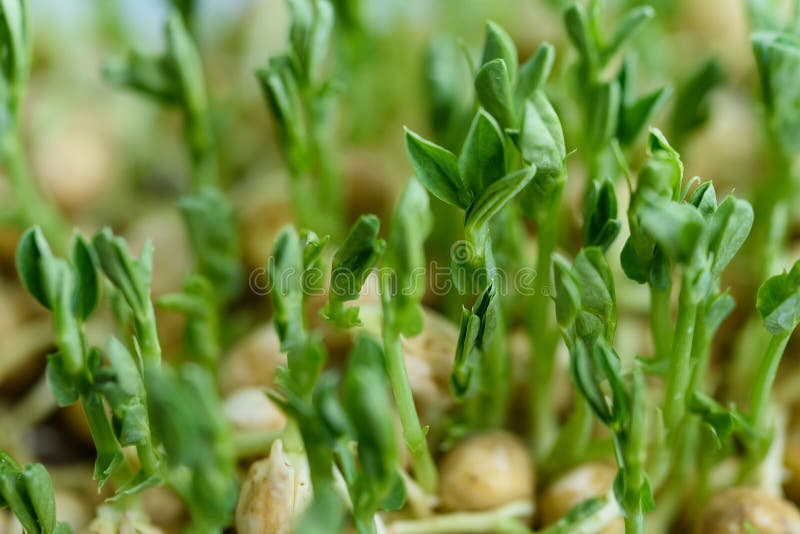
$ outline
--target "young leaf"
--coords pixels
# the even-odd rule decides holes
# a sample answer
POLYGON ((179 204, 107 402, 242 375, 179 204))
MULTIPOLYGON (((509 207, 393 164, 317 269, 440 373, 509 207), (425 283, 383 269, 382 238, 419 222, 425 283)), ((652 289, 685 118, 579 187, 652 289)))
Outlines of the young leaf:
POLYGON ((454 366, 451 376, 451 388, 457 398, 463 398, 477 387, 475 372, 478 368, 482 351, 486 349, 488 341, 491 337, 496 327, 497 321, 497 296, 493 285, 489 284, 479 296, 471 310, 463 308, 454 366))
POLYGON ((592 355, 582 339, 577 339, 570 350, 570 372, 574 382, 578 387, 601 422, 607 425, 613 421, 613 417, 598 381, 598 375, 592 355))
POLYGON ((538 91, 525 103, 519 133, 514 136, 514 140, 523 158, 527 162, 536 166, 537 174, 559 175, 564 172, 566 153, 563 133, 560 121, 552 106, 542 91, 538 91))
POLYGON ((735 307, 735 300, 727 291, 714 298, 706 307, 706 331, 708 336, 712 337, 723 321, 728 317, 735 307))
POLYGON ((82 236, 76 235, 73 245, 72 260, 75 271, 76 281, 74 304, 74 312, 77 318, 84 320, 88 318, 98 306, 100 298, 100 281, 97 271, 97 263, 92 249, 82 236))
POLYGON ((621 228, 621 223, 617 218, 617 202, 614 184, 607 180, 591 180, 585 199, 586 205, 584 211, 587 217, 584 226, 584 234, 585 246, 590 247, 597 246, 606 251, 616 238, 621 228))
POLYGON ((43 533, 50 533, 55 531, 56 525, 56 510, 53 485, 49 474, 44 466, 40 464, 28 464, 22 468, 21 476, 26 492, 36 516, 39 527, 43 533))
POLYGON ((720 205, 712 217, 710 225, 710 238, 709 251, 713 254, 712 273, 715 277, 719 277, 724 269, 739 250, 748 236, 752 227, 754 216, 753 209, 749 202, 729 195, 720 205))
POLYGON ((174 10, 168 19, 166 30, 168 49, 168 54, 178 79, 181 89, 182 103, 189 111, 188 116, 198 116, 203 113, 207 103, 202 65, 198 52, 179 12, 174 10))
POLYGON ((718 60, 711 58, 702 63, 690 76, 677 87, 674 103, 670 119, 670 128, 671 136, 677 140, 683 139, 687 134, 696 129, 706 122, 710 114, 710 93, 717 87, 723 83, 725 77, 722 66, 718 60))
POLYGON ((790 271, 772 277, 765 281, 758 290, 756 307, 764 322, 765 327, 772 335, 779 335, 789 333, 794 330, 800 321, 800 262, 796 262, 790 271))
POLYGON ((136 315, 144 315, 150 305, 150 288, 152 273, 152 244, 148 241, 142 252, 141 257, 138 261, 131 255, 124 240, 120 237, 114 236, 110 229, 106 228, 94 235, 92 243, 101 267, 108 278, 121 293, 136 315))
POLYGON ((410 130, 406 130, 406 147, 416 175, 420 181, 434 196, 447 203, 466 210, 471 202, 472 196, 470 190, 464 187, 459 171, 457 158, 451 152, 424 139, 410 130))
POLYGON ((716 192, 711 181, 707 181, 697 187, 688 200, 688 202, 697 208, 706 220, 711 219, 717 209, 717 205, 716 192))
POLYGON ((493 60, 498 59, 503 60, 507 67, 509 80, 513 82, 516 77, 516 71, 518 62, 517 51, 512 39, 503 28, 493 22, 489 21, 486 25, 486 35, 481 63, 482 66, 493 60))
POLYGON ((577 319, 576 326, 577 334, 582 337, 591 338, 599 335, 609 340, 613 339, 617 317, 615 289, 613 275, 601 248, 591 247, 582 249, 576 258, 573 268, 573 275, 577 281, 580 292, 580 312, 577 319))
POLYGON ((633 101, 624 103, 621 108, 621 115, 617 131, 617 137, 622 145, 631 145, 652 121, 656 114, 663 106, 672 93, 671 88, 667 86, 656 90, 633 101))
POLYGON ((80 394, 78 387, 73 377, 68 371, 64 360, 64 356, 60 353, 48 355, 46 373, 48 383, 58 406, 63 407, 69 406, 78 401, 80 394))
POLYGON ((604 54, 607 61, 617 54, 642 28, 647 22, 655 16, 655 10, 650 6, 639 6, 628 11, 620 22, 610 43, 605 47, 604 54))
POLYGON ((565 258, 557 254, 553 259, 554 282, 556 290, 555 303, 556 317, 559 324, 563 329, 568 329, 572 326, 579 311, 581 303, 581 298, 579 286, 579 282, 573 273, 571 267, 565 258))
POLYGON ((616 79, 594 87, 591 93, 591 110, 586 131, 587 142, 598 151, 610 143, 612 138, 616 135, 620 118, 621 96, 620 84, 616 79))
POLYGON ((298 175, 307 167, 308 135, 298 83, 293 73, 290 59, 284 55, 270 58, 268 67, 256 70, 256 74, 265 97, 275 119, 278 136, 289 167, 293 174, 298 175))
POLYGON ((701 214, 694 206, 665 200, 655 200, 642 207, 640 214, 640 219, 642 226, 664 250, 667 256, 680 263, 686 263, 690 261, 700 242, 705 228, 705 222, 701 214))
POLYGON ((43 264, 52 257, 49 245, 40 228, 35 227, 26 231, 19 240, 16 253, 16 265, 18 274, 27 291, 45 308, 52 309, 46 290, 46 283, 43 271, 43 264))
POLYGON ((293 347, 302 345, 305 337, 303 306, 303 296, 302 275, 304 268, 302 247, 299 236, 293 226, 287 225, 281 231, 276 239, 272 255, 267 264, 267 271, 271 289, 270 293, 274 311, 273 319, 277 333, 281 341, 281 351, 290 351, 293 347))
POLYGON ((3 63, 4 76, 10 86, 24 84, 28 75, 30 59, 30 35, 27 9, 25 0, 1 0, 0 5, 0 37, 2 41, 3 49, 7 50, 3 63))
POLYGON ((496 122, 490 115, 483 110, 479 110, 474 118, 459 158, 459 168, 461 177, 465 186, 470 189, 474 198, 478 197, 492 184, 505 175, 505 158, 503 134, 496 122))
POLYGON ((589 22, 585 11, 581 4, 576 3, 570 6, 564 13, 564 20, 568 36, 583 58, 592 68, 596 64, 597 58, 596 59, 597 52, 594 39, 589 28, 589 22))
POLYGON ((513 127, 515 120, 511 80, 509 69, 504 60, 498 58, 487 62, 480 68, 476 75, 474 84, 478 100, 483 107, 497 120, 501 127, 506 128, 513 127))
POLYGON ((543 42, 538 48, 534 55, 529 58, 519 69, 517 82, 514 87, 514 97, 515 109, 520 109, 524 101, 532 96, 541 88, 551 72, 554 63, 555 49, 550 43, 543 42))

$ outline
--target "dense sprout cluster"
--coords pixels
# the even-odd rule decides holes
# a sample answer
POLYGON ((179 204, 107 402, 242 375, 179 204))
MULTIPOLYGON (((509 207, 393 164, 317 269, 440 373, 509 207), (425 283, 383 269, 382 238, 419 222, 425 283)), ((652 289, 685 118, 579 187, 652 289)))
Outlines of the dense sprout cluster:
POLYGON ((69 133, 75 143, 60 148, 26 109, 46 108, 63 55, 37 33, 31 0, 0 0, 0 396, 0 508, 0 532, 108 534, 178 532, 421 534, 469 533, 610 534, 621 533, 800 534, 800 389, 793 335, 800 321, 800 263, 796 247, 800 216, 799 6, 767 2, 619 1, 423 4, 323 0, 251 1, 244 10, 192 1, 164 1, 162 47, 138 40, 118 3, 108 2, 96 14, 99 39, 119 57, 103 62, 104 85, 90 118, 112 130, 69 133), (277 23, 288 30, 267 45, 255 38, 277 23), (423 58, 417 77, 408 58, 423 58), (246 62, 241 87, 235 72, 246 62))

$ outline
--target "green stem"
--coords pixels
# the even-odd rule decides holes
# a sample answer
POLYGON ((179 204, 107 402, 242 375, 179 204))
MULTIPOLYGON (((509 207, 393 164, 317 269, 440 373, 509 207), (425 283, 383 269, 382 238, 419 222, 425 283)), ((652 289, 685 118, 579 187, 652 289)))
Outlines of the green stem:
POLYGON ((594 421, 592 412, 585 398, 576 393, 574 397, 574 405, 568 421, 563 425, 557 438, 547 457, 539 468, 543 480, 549 480, 555 475, 572 466, 587 460, 591 440, 594 421))
POLYGON ((698 304, 692 299, 690 275, 684 272, 681 285, 678 314, 671 355, 664 410, 664 420, 668 435, 673 435, 683 420, 686 412, 686 395, 691 381, 691 355, 698 304))
POLYGON ((187 119, 186 142, 188 147, 192 165, 192 189, 197 190, 203 187, 210 186, 215 187, 219 185, 219 165, 216 144, 207 108, 195 113, 187 110, 187 119))
POLYGON ((436 493, 438 473, 426 440, 425 432, 420 423, 406 369, 399 336, 395 324, 394 310, 390 298, 390 273, 381 272, 381 294, 383 314, 383 325, 382 332, 386 367, 403 431, 403 436, 410 454, 415 477, 422 488, 430 493, 436 493))
POLYGON ((161 365, 162 355, 153 306, 149 300, 145 312, 145 317, 141 318, 136 318, 135 323, 136 337, 143 360, 145 372, 149 368, 158 369, 161 365))
POLYGON ((554 370, 558 333, 552 326, 551 279, 551 265, 557 237, 557 216, 560 205, 561 192, 559 191, 547 217, 539 222, 538 247, 534 287, 535 293, 531 302, 531 312, 529 320, 533 349, 531 361, 529 383, 530 387, 531 441, 535 458, 540 458, 546 453, 554 441, 557 427, 556 416, 552 407, 552 378, 554 370))
POLYGON ((625 513, 625 528, 626 534, 644 534, 644 513, 642 505, 642 490, 646 481, 644 469, 644 465, 646 458, 646 406, 644 377, 640 369, 635 369, 633 380, 633 393, 631 401, 632 410, 628 438, 624 446, 624 452, 627 490, 624 499, 625 513))
MULTIPOLYGON (((118 442, 115 436, 102 399, 97 393, 90 393, 81 396, 81 403, 97 453, 98 460, 107 463, 121 453, 118 442)), ((121 482, 127 481, 134 475, 129 462, 126 457, 122 454, 121 463, 116 469, 117 473, 114 479, 121 482)))
POLYGON ((249 431, 247 432, 238 432, 233 435, 233 440, 236 457, 242 459, 252 458, 265 455, 268 453, 274 441, 282 436, 285 433, 281 431, 249 431))
POLYGON ((765 418, 772 388, 783 353, 790 337, 791 331, 772 336, 762 359, 755 379, 749 417, 751 423, 757 431, 765 430, 766 425, 765 418))
POLYGON ((36 186, 29 172, 22 145, 22 135, 19 111, 19 102, 13 101, 8 103, 8 113, 6 127, 2 132, 0 143, 2 147, 2 159, 5 164, 15 198, 18 220, 22 226, 27 227, 38 224, 56 251, 66 250, 69 233, 61 216, 51 204, 47 202, 36 186))
POLYGON ((650 305, 651 311, 650 316, 651 328, 655 350, 655 356, 658 361, 668 361, 672 345, 672 334, 671 329, 672 323, 670 309, 670 289, 657 289, 650 286, 650 305))
POLYGON ((531 530, 524 526, 519 518, 531 515, 533 511, 531 504, 527 502, 510 503, 502 508, 480 512, 467 512, 439 515, 429 518, 414 520, 403 520, 395 522, 388 527, 389 534, 458 534, 491 532, 497 534, 530 534, 531 530))

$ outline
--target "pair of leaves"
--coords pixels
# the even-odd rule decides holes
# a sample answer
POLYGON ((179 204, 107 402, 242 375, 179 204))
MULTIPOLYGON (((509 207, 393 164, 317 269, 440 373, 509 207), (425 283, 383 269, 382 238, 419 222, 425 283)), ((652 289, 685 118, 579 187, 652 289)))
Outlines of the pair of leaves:
POLYGON ((598 74, 605 70, 610 63, 643 28, 646 23, 656 15, 653 8, 649 6, 643 6, 632 8, 623 15, 611 37, 606 40, 597 30, 601 25, 600 4, 594 1, 588 14, 581 4, 574 4, 565 11, 564 20, 568 36, 581 56, 582 61, 588 70, 598 74))
POLYGON ((290 57, 286 55, 271 58, 267 67, 257 70, 256 74, 269 107, 275 119, 278 134, 288 164, 293 175, 300 176, 308 166, 309 137, 304 108, 298 83, 294 73, 290 57))
POLYGON ((614 183, 607 180, 596 180, 592 179, 586 194, 584 211, 586 218, 584 225, 584 242, 587 247, 599 247, 605 251, 609 248, 616 238, 621 228, 621 222, 617 217, 617 201, 614 183))
MULTIPOLYGON (((488 222, 495 215, 530 182, 536 171, 534 165, 505 175, 502 134, 492 118, 480 109, 471 128, 460 159, 449 151, 424 139, 411 131, 406 130, 406 144, 417 178, 435 196, 446 203, 466 210, 465 225, 468 237, 479 236, 487 227, 488 222), (502 172, 497 172, 496 164, 501 164, 502 172)), ((482 252, 482 247, 478 246, 478 253, 482 252)))
MULTIPOLYGON (((60 290, 56 281, 60 267, 54 266, 59 262, 52 253, 49 244, 38 226, 25 232, 18 243, 16 255, 16 264, 18 273, 25 287, 37 301, 49 310, 54 311, 54 307, 59 301, 60 290)), ((80 235, 76 235, 73 242, 72 255, 72 266, 74 291, 69 299, 71 313, 81 321, 86 320, 93 312, 99 303, 100 295, 100 284, 97 272, 97 261, 91 247, 80 235)))
POLYGON ((97 271, 97 261, 92 247, 80 236, 76 235, 73 244, 71 263, 54 256, 47 241, 40 228, 34 227, 23 234, 17 246, 16 263, 18 273, 23 284, 28 291, 39 303, 52 312, 58 346, 60 351, 59 362, 66 374, 75 377, 83 367, 85 358, 82 337, 82 324, 93 312, 99 303, 100 295, 100 283, 97 271))
POLYGON ((572 345, 579 339, 590 341, 598 336, 610 341, 614 338, 617 317, 615 289, 613 275, 601 248, 589 247, 581 250, 575 260, 574 265, 570 266, 564 258, 558 256, 554 257, 554 279, 557 293, 555 298, 556 316, 560 325, 568 334, 568 340, 572 345))
POLYGON ((189 116, 195 116, 204 112, 207 102, 202 66, 198 52, 179 12, 175 10, 169 17, 166 27, 167 52, 160 56, 149 56, 133 51, 124 59, 105 63, 104 68, 104 76, 112 84, 142 92, 165 103, 185 106, 189 116))
POLYGON ((299 64, 298 72, 302 73, 303 79, 313 87, 317 85, 322 77, 322 67, 329 50, 331 37, 334 21, 334 9, 328 0, 288 0, 291 24, 290 29, 290 36, 291 52, 299 64))
POLYGON ((425 257, 424 244, 434 226, 427 193, 417 180, 412 179, 408 182, 395 208, 388 234, 385 261, 385 265, 392 269, 393 279, 396 283, 390 289, 397 323, 396 328, 403 335, 411 337, 421 332, 423 325, 423 317, 420 303, 425 291, 425 257))
POLYGON ((548 43, 543 43, 532 57, 518 69, 518 54, 512 39, 499 25, 489 21, 486 27, 486 36, 480 66, 475 75, 474 85, 478 100, 488 113, 492 115, 503 129, 513 127, 525 101, 541 87, 549 75, 554 61, 554 48, 548 43))
POLYGON ((677 152, 670 145, 662 133, 656 129, 651 129, 648 141, 648 157, 639 173, 637 187, 632 193, 628 216, 630 227, 630 235, 621 253, 621 261, 624 272, 630 278, 640 283, 647 283, 656 289, 667 289, 670 285, 670 259, 643 226, 641 214, 649 205, 666 200, 680 200, 680 191, 683 174, 683 165, 677 152))
POLYGON ((340 327, 345 328, 360 325, 358 306, 344 307, 345 303, 358 298, 367 277, 382 255, 385 248, 385 242, 378 238, 380 222, 376 215, 361 215, 352 227, 341 246, 334 255, 331 271, 331 280, 329 290, 329 298, 323 313, 326 319, 340 327))
POLYGON ((8 455, 0 450, 0 507, 9 507, 20 522, 24 530, 29 534, 68 534, 72 530, 64 523, 58 523, 56 519, 56 509, 53 485, 49 474, 42 464, 29 464, 21 467, 8 455))
POLYGON ((480 368, 480 360, 484 351, 488 348, 489 342, 496 328, 498 319, 498 309, 497 296, 494 286, 490 283, 482 292, 470 310, 463 306, 454 365, 451 377, 451 389, 457 398, 463 398, 478 388, 476 371, 480 368))

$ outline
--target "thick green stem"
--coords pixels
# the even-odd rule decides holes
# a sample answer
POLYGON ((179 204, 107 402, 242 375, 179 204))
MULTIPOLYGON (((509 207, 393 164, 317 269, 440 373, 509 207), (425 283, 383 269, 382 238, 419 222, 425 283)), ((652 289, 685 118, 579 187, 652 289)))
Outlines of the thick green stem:
POLYGON ((750 408, 750 422, 757 431, 766 430, 766 423, 765 418, 772 388, 783 353, 790 337, 791 332, 773 335, 767 347, 756 376, 753 389, 753 393, 750 408))
POLYGON ((658 361, 668 361, 672 345, 672 325, 670 307, 670 289, 658 289, 650 287, 650 305, 651 311, 650 315, 651 329, 655 351, 655 356, 658 361))
POLYGON ((538 235, 538 246, 533 298, 531 302, 530 316, 528 321, 532 339, 533 351, 530 367, 529 388, 530 392, 531 440, 535 457, 540 458, 548 451, 554 440, 557 428, 555 412, 552 408, 552 378, 554 370, 558 334, 552 325, 552 295, 551 264, 557 236, 557 216, 560 200, 559 192, 558 201, 554 203, 549 216, 540 221, 538 235))
POLYGON ((383 313, 383 320, 382 331, 386 367, 403 431, 403 436, 410 454, 414 473, 418 483, 422 488, 430 493, 435 493, 438 484, 436 467, 427 444, 425 432, 420 423, 406 369, 400 341, 400 337, 395 325, 394 312, 390 298, 390 287, 389 273, 383 272, 381 278, 381 294, 383 313))
POLYGON ((625 458, 626 482, 627 490, 624 499, 624 503, 626 511, 625 524, 626 534, 644 534, 644 513, 642 503, 642 490, 645 486, 645 479, 644 465, 646 458, 646 423, 645 390, 644 377, 640 370, 634 371, 631 420, 628 434, 623 453, 625 458))
POLYGON ((136 337, 143 360, 145 372, 149 368, 158 369, 161 365, 161 361, 162 357, 160 343, 158 336, 155 314, 152 303, 148 302, 148 307, 145 311, 145 317, 136 319, 135 323, 136 337))
POLYGON ((664 410, 664 420, 668 435, 673 435, 683 420, 686 413, 686 395, 691 381, 691 356, 697 310, 698 307, 691 294, 691 282, 688 274, 684 273, 681 285, 678 314, 670 361, 664 410))

